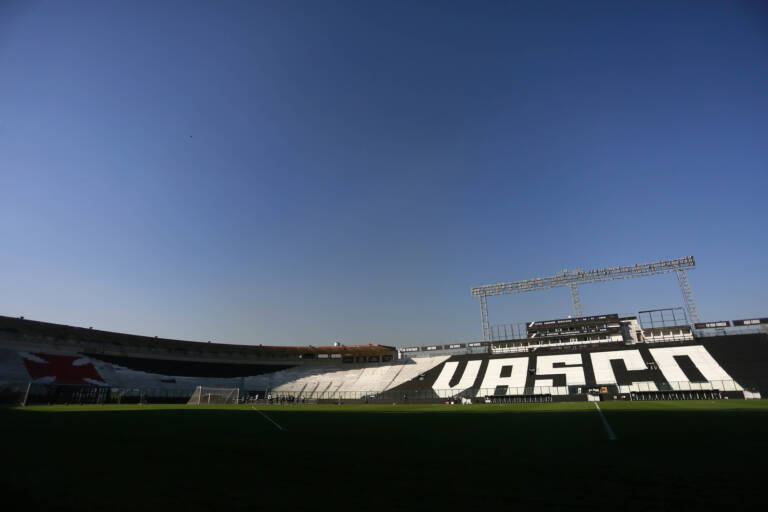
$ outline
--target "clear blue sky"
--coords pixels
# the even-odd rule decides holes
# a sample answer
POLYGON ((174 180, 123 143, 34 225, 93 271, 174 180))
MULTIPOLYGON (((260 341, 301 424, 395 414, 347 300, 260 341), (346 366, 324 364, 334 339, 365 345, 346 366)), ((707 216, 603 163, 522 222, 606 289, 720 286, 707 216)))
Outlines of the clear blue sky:
MULTIPOLYGON (((761 2, 334 2, 328 1, 220 2, 78 2, 3 0, 0 11, 0 314, 149 335, 250 344, 382 343, 400 345, 459 340, 480 335, 479 306, 470 294, 470 286, 549 275, 564 268, 609 266, 694 254, 699 267, 689 275, 702 319, 716 320, 768 315, 768 200, 768 8, 761 2)), ((581 288, 585 313, 630 312, 682 303, 673 275, 581 288)), ((570 314, 570 295, 562 289, 489 301, 492 324, 559 317, 570 314)))

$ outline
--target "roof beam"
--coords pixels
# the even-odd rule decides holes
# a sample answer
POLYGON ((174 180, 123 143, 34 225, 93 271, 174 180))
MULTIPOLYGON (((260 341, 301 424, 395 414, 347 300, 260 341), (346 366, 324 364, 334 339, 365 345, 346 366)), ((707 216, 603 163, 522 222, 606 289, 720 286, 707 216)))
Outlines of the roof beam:
POLYGON ((471 288, 471 294, 476 297, 519 293, 566 286, 641 277, 695 268, 695 261, 692 255, 687 257, 628 266, 619 266, 588 270, 566 270, 551 276, 520 281, 487 285, 471 288))

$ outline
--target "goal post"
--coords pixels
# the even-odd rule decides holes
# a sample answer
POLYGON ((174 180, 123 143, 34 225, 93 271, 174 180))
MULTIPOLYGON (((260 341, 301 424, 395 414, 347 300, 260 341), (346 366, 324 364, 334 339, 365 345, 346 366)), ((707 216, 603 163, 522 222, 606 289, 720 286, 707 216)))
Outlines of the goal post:
POLYGON ((238 403, 239 395, 239 388, 220 388, 197 386, 187 403, 196 405, 207 404, 234 404, 238 403))

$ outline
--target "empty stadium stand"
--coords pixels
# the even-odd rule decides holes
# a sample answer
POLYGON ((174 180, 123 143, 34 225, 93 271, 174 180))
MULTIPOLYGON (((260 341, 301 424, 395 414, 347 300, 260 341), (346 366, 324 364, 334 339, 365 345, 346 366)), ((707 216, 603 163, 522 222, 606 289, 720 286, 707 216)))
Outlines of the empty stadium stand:
POLYGON ((758 397, 768 386, 768 335, 759 333, 695 338, 683 329, 667 337, 659 336, 648 342, 639 337, 615 342, 621 323, 634 327, 633 318, 607 315, 530 327, 533 338, 508 344, 456 344, 399 353, 395 348, 380 345, 279 347, 233 345, 159 339, 4 317, 0 317, 0 397, 17 396, 29 389, 40 400, 139 400, 180 401, 198 386, 238 388, 244 397, 271 393, 309 399, 354 399, 451 401, 459 397, 472 400, 511 403, 540 400, 571 400, 597 396, 603 399, 686 399, 700 397, 758 397), (519 344, 544 339, 557 342, 525 347, 519 344), (563 341, 577 332, 579 337, 573 344, 563 341))

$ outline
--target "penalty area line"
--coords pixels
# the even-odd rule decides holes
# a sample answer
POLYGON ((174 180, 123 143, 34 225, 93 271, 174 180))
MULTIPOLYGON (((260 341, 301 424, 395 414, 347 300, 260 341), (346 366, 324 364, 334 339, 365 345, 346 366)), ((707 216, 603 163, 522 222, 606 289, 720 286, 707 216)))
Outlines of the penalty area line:
POLYGON ((609 424, 604 414, 596 401, 595 406, 599 414, 605 429, 608 435, 609 440, 615 441, 617 438, 613 430, 609 424))
POLYGON ((281 431, 288 431, 280 425, 260 410, 256 409, 252 407, 252 409, 259 413, 281 431))

